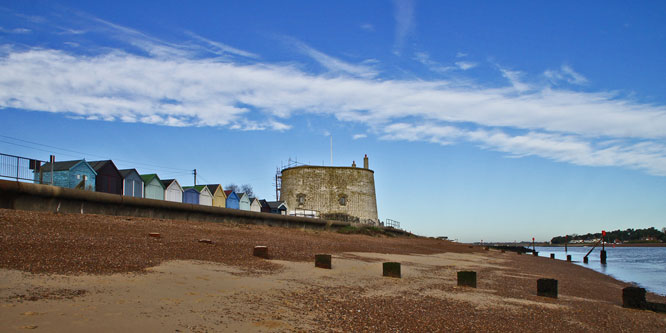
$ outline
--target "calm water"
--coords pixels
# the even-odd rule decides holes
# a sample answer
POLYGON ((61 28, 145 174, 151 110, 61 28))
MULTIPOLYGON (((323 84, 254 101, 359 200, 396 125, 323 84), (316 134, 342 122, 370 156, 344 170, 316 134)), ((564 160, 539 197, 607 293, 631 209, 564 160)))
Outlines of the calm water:
POLYGON ((555 259, 566 260, 567 254, 572 255, 572 260, 577 264, 611 276, 619 280, 634 283, 654 293, 666 296, 666 247, 620 247, 614 248, 606 246, 607 256, 607 265, 600 265, 600 247, 597 248, 588 256, 589 264, 583 264, 583 257, 592 247, 569 247, 565 254, 564 247, 535 247, 541 257, 549 257, 551 253, 555 253, 555 259))

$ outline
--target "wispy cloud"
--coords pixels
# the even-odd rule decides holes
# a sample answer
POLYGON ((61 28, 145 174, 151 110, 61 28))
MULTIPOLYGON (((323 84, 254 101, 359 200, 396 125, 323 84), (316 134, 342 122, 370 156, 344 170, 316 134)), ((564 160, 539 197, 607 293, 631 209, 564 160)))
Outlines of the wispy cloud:
POLYGON ((31 29, 23 28, 8 28, 0 27, 0 32, 4 33, 15 34, 26 34, 31 32, 32 31, 31 29))
MULTIPOLYGON (((82 55, 64 51, 39 47, 15 49, 6 44, 0 49, 0 107, 61 113, 67 116, 110 121, 138 122, 174 126, 217 126, 240 130, 290 130, 294 117, 305 114, 333 117, 340 121, 362 125, 386 140, 426 141, 439 144, 474 143, 484 149, 500 151, 511 157, 536 156, 566 163, 593 166, 616 166, 642 170, 654 175, 666 175, 666 106, 641 103, 606 92, 591 93, 525 84, 522 72, 499 68, 510 84, 503 87, 485 87, 477 83, 452 86, 447 82, 399 79, 385 80, 378 78, 371 68, 345 63, 302 44, 303 50, 337 75, 307 73, 294 66, 254 61, 221 61, 216 57, 202 57, 178 44, 164 42, 134 30, 113 27, 118 39, 134 45, 144 45, 149 52, 132 52, 116 49, 94 55, 82 55)), ((367 134, 355 134, 358 140, 367 134)), ((561 69, 574 80, 573 74, 561 69)))
POLYGON ((396 29, 393 53, 397 55, 400 55, 403 49, 408 36, 412 32, 414 24, 414 0, 394 0, 394 16, 396 23, 396 29))
POLYGON ((560 70, 545 70, 544 75, 552 84, 557 84, 564 81, 570 84, 581 85, 585 84, 588 82, 587 78, 573 70, 573 68, 568 65, 562 65, 560 70))
POLYGON ((187 30, 186 34, 199 41, 203 42, 208 45, 212 47, 218 54, 222 55, 231 54, 251 58, 259 58, 259 56, 253 53, 238 49, 225 44, 208 39, 198 35, 198 34, 188 31, 187 30))
POLYGON ((520 71, 515 71, 500 67, 499 69, 502 74, 511 84, 514 89, 520 92, 523 92, 530 89, 529 85, 525 83, 521 80, 524 74, 520 71))
POLYGON ((424 65, 430 70, 436 72, 442 73, 446 73, 455 70, 469 70, 479 65, 475 62, 465 61, 458 61, 453 64, 455 65, 445 65, 441 63, 431 59, 430 55, 426 52, 416 52, 414 55, 414 59, 424 65))
POLYGON ((352 136, 353 140, 356 140, 365 138, 368 136, 365 134, 356 134, 352 136))
POLYGON ((455 65, 462 70, 466 70, 471 69, 477 66, 478 64, 473 62, 465 61, 457 61, 459 62, 455 62, 455 65))
POLYGON ((373 32, 375 31, 375 26, 369 23, 365 23, 360 25, 360 28, 366 31, 373 32))
MULTIPOLYGON (((378 75, 378 71, 371 66, 363 64, 352 64, 326 54, 313 48, 306 44, 296 39, 289 37, 284 37, 283 39, 294 46, 304 54, 310 57, 316 61, 321 65, 333 73, 345 73, 364 78, 372 78, 378 75)), ((364 63, 375 63, 371 60, 364 63)))

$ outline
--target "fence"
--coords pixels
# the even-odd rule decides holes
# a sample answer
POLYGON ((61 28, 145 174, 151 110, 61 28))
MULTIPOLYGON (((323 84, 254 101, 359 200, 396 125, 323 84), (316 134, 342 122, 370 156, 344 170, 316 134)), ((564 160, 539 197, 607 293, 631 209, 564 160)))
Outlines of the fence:
POLYGON ((320 212, 315 210, 297 209, 296 209, 288 214, 291 216, 302 217, 315 218, 319 219, 320 217, 320 212))
POLYGON ((395 228, 397 229, 400 229, 400 222, 394 220, 388 219, 387 218, 383 226, 395 228))
POLYGON ((35 181, 35 173, 40 171, 41 166, 46 162, 38 160, 0 153, 0 177, 18 180, 35 181))

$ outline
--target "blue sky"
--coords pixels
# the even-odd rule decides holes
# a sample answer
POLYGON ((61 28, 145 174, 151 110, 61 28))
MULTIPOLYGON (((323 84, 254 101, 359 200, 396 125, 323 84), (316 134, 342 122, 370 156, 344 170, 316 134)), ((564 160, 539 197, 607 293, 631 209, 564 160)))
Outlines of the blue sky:
POLYGON ((179 1, 135 2, 22 1, 0 3, 0 152, 46 160, 51 153, 59 160, 112 158, 120 168, 131 168, 192 184, 191 170, 197 168, 200 182, 252 184, 259 196, 274 200, 275 168, 294 158, 303 163, 331 165, 329 137, 333 138, 333 165, 348 165, 368 154, 375 177, 380 219, 398 219, 405 229, 427 236, 445 236, 462 241, 548 239, 557 235, 666 225, 666 5, 662 2, 480 2, 398 1, 284 2, 266 1, 225 3, 217 1, 189 3, 179 1))

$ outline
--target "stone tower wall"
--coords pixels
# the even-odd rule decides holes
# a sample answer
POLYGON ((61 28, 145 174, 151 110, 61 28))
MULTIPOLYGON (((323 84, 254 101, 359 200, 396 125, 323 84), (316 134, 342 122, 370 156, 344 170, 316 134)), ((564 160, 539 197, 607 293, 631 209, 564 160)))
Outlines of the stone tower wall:
POLYGON ((331 214, 346 215, 357 218, 361 223, 378 224, 378 219, 374 179, 374 171, 365 168, 345 167, 302 166, 285 169, 282 172, 281 200, 285 201, 291 213, 296 209, 312 210, 319 211, 322 216, 331 214), (299 197, 304 197, 300 202, 299 197))

